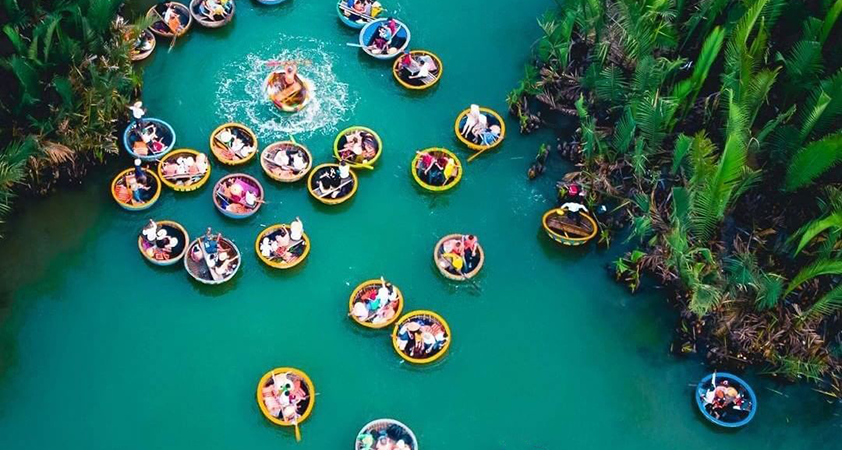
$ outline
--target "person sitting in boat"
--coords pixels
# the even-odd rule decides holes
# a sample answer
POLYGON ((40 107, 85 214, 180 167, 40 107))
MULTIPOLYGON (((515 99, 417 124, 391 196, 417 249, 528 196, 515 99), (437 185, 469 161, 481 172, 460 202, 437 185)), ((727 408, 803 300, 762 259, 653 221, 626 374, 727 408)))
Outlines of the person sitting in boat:
POLYGON ((481 112, 479 106, 475 104, 471 104, 469 109, 469 113, 467 114, 465 123, 460 132, 465 138, 471 139, 475 136, 475 131, 480 131, 486 129, 488 120, 486 116, 481 112))
POLYGON ((152 188, 139 181, 134 174, 127 174, 125 177, 126 184, 131 194, 131 203, 134 205, 139 205, 145 203, 146 199, 145 198, 144 191, 148 191, 152 188))
POLYGON ((338 190, 341 183, 341 179, 339 174, 339 170, 335 167, 331 166, 326 170, 322 171, 316 183, 319 190, 322 194, 333 193, 338 190))
POLYGON ((342 160, 359 162, 363 151, 363 139, 362 130, 356 130, 349 133, 345 136, 346 143, 340 151, 340 156, 342 160))
POLYGON ((477 237, 471 234, 463 236, 462 240, 463 254, 465 260, 466 272, 471 272, 479 261, 479 253, 477 252, 478 244, 477 237))
POLYGON ((303 91, 303 85, 298 81, 297 70, 297 65, 294 63, 290 63, 281 71, 276 71, 270 79, 271 80, 267 87, 267 93, 271 100, 277 104, 283 104, 288 102, 303 91))
POLYGON ((293 170, 296 175, 304 171, 307 167, 307 163, 305 159, 304 153, 300 151, 295 151, 292 156, 292 166, 293 170))
POLYGON ((288 151, 284 150, 280 150, 276 152, 272 161, 276 165, 282 168, 286 168, 290 166, 290 159, 288 151))
POLYGON ((481 132, 479 136, 480 141, 480 145, 489 146, 495 143, 499 138, 501 134, 501 127, 498 125, 492 125, 481 132))
POLYGON ((390 45, 397 31, 397 23, 393 18, 389 18, 384 24, 380 25, 368 47, 371 52, 377 54, 386 54, 390 53, 390 45))
POLYGON ((147 242, 151 244, 155 241, 157 234, 158 227, 154 220, 150 219, 148 224, 142 229, 142 235, 147 242))
POLYGON ((227 14, 230 9, 229 0, 203 0, 200 6, 200 12, 211 21, 215 21, 222 20, 227 14))
POLYGON ((169 2, 159 2, 154 9, 162 20, 166 27, 165 29, 160 26, 157 27, 159 30, 172 33, 177 35, 182 31, 183 27, 178 11, 175 10, 169 2))

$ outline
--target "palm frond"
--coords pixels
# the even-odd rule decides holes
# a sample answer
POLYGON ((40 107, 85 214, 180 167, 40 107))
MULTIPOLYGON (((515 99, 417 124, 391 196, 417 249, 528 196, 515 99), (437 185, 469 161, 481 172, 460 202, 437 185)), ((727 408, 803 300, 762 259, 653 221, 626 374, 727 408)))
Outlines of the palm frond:
POLYGON ((842 131, 818 141, 812 142, 798 151, 789 162, 784 184, 787 191, 793 191, 808 185, 825 172, 842 161, 842 131))
POLYGON ((842 274, 842 260, 828 259, 821 259, 817 261, 799 271, 789 284, 785 292, 785 296, 790 293, 803 283, 811 279, 824 275, 837 275, 842 274))
POLYGON ((802 313, 801 317, 805 320, 820 317, 827 317, 842 309, 842 284, 834 288, 819 299, 805 311, 802 313))
POLYGON ((819 42, 824 44, 838 18, 842 12, 842 0, 836 0, 828 11, 822 25, 819 35, 819 42))
POLYGON ((613 148, 620 154, 626 153, 634 139, 636 130, 636 124, 630 109, 627 107, 617 123, 614 132, 612 143, 613 148))

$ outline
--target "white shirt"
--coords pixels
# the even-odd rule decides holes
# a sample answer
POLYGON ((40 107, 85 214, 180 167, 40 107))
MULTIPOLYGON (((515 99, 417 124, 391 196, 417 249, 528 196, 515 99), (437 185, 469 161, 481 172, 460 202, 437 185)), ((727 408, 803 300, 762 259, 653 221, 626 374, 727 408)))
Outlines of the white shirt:
POLYGON ((579 203, 569 202, 568 202, 561 205, 561 209, 565 209, 570 211, 575 212, 583 211, 588 212, 587 208, 583 205, 579 203))
POLYGON ((350 175, 350 166, 346 165, 340 165, 339 170, 340 178, 348 178, 350 175))
POLYGON ((292 167, 297 171, 303 170, 306 166, 306 164, 303 157, 299 154, 294 154, 292 160, 292 167))
POLYGON ((256 202, 257 199, 255 194, 250 191, 246 191, 245 199, 246 203, 250 206, 254 206, 256 202))
POLYGON ((283 166, 289 166, 289 158, 285 151, 280 151, 275 155, 274 162, 277 164, 283 166))
POLYGON ((299 220, 296 219, 291 223, 290 228, 290 235, 291 239, 297 241, 302 238, 303 230, 303 223, 299 220))

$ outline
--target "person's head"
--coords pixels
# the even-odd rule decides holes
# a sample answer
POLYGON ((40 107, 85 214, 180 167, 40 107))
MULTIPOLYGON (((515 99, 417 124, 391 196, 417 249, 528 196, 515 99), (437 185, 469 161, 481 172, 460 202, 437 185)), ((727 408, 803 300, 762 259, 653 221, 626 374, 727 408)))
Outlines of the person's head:
POLYGON ((158 240, 164 239, 167 237, 167 233, 165 229, 162 228, 157 231, 156 236, 158 240))
POLYGON ((211 227, 208 227, 206 231, 206 235, 209 236, 212 234, 212 230, 211 227))
POLYGON ((134 165, 137 169, 138 168, 140 167, 142 162, 141 159, 137 158, 136 157, 134 161, 134 165))
POLYGON ((578 195, 579 191, 579 189, 578 185, 574 184, 571 184, 568 190, 571 195, 578 195))
POLYGON ((490 126, 490 131, 494 134, 499 135, 501 132, 501 127, 498 125, 494 125, 490 126))
POLYGON ((243 190, 242 186, 238 183, 235 183, 230 186, 229 191, 233 196, 239 196, 243 194, 243 190))
POLYGON ((480 114, 480 110, 478 105, 477 104, 473 104, 471 105, 470 106, 470 113, 473 115, 478 115, 480 114))

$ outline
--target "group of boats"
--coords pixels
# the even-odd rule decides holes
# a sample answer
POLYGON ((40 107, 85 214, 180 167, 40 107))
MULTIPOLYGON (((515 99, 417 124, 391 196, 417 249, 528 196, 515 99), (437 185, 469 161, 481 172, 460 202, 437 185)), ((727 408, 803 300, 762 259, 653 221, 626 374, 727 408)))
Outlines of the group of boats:
MULTIPOLYGON (((333 161, 316 165, 309 149, 293 138, 271 143, 260 152, 256 134, 244 124, 231 122, 220 125, 210 134, 209 150, 219 163, 232 167, 243 166, 258 156, 263 173, 272 181, 292 184, 307 177, 307 188, 313 198, 326 205, 338 205, 354 197, 360 180, 355 170, 373 170, 384 150, 380 135, 369 127, 353 126, 340 131, 333 143, 333 161)), ((110 185, 114 199, 126 210, 146 210, 156 202, 165 186, 179 193, 198 190, 210 180, 211 166, 208 155, 193 149, 175 147, 176 131, 162 119, 142 118, 131 123, 122 136, 127 152, 136 159, 135 166, 119 173, 110 185)), ((349 295, 348 316, 363 328, 377 330, 391 327, 391 346, 402 359, 413 364, 430 364, 445 356, 452 342, 451 329, 443 317, 430 310, 416 310, 402 315, 406 301, 402 290, 382 278, 361 282, 349 295)), ((392 69, 395 79, 406 89, 423 90, 435 85, 442 75, 442 61, 433 53, 423 50, 407 51, 411 36, 408 26, 395 19, 382 17, 386 11, 376 0, 338 0, 336 9, 339 19, 349 27, 360 30, 358 47, 376 59, 395 59, 392 69)), ((149 221, 138 234, 138 249, 146 260, 162 267, 182 262, 187 273, 201 284, 218 285, 235 278, 242 264, 242 253, 232 240, 210 229, 192 241, 184 226, 172 220, 149 221)), ((258 382, 256 398, 260 410, 271 423, 295 429, 296 438, 300 440, 300 425, 312 414, 316 396, 315 385, 306 373, 294 367, 277 367, 265 373, 258 382)), ((140 60, 149 56, 156 48, 156 35, 175 39, 188 31, 194 21, 207 28, 219 28, 232 20, 235 10, 234 0, 192 0, 188 7, 177 2, 159 3, 146 14, 157 21, 139 35, 131 59, 140 60)), ((756 396, 747 383, 732 374, 714 372, 699 383, 694 397, 702 414, 714 424, 734 428, 749 422, 756 412, 756 396)), ((312 245, 298 217, 290 223, 273 224, 258 233, 254 245, 256 256, 270 268, 286 270, 297 266, 307 259, 312 245)), ((486 254, 474 235, 453 234, 442 237, 433 248, 433 262, 443 277, 455 281, 471 281, 483 268, 486 254)), ((224 175, 213 187, 212 198, 216 209, 226 217, 240 220, 254 215, 266 201, 266 191, 258 179, 242 172, 224 175)), ((507 128, 502 116, 488 108, 472 105, 456 116, 453 132, 461 144, 475 152, 468 161, 502 144, 507 128)), ((423 190, 438 193, 453 189, 463 177, 464 166, 457 155, 446 148, 432 147, 417 151, 410 166, 412 177, 423 190)), ((297 62, 274 62, 262 86, 269 101, 286 114, 303 110, 313 98, 313 83, 298 73, 297 62)), ((551 240, 567 246, 580 246, 595 238, 599 227, 596 221, 582 204, 568 202, 543 214, 542 225, 551 240)), ((384 418, 365 424, 355 438, 354 450, 418 450, 418 440, 410 428, 397 420, 384 418)), ((266 4, 279 4, 286 0, 257 0, 266 4)))

